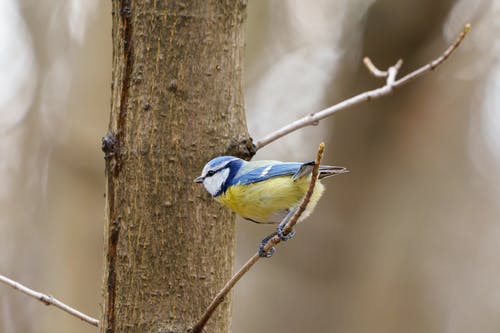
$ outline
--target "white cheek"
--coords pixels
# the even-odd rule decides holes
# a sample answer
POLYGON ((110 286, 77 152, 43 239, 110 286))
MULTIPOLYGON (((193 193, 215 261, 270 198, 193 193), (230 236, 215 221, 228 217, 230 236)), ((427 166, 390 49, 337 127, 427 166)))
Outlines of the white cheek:
POLYGON ((223 170, 218 172, 214 175, 210 177, 205 178, 203 182, 204 186, 209 193, 213 196, 215 196, 220 190, 223 184, 227 178, 230 172, 229 168, 227 168, 223 170))

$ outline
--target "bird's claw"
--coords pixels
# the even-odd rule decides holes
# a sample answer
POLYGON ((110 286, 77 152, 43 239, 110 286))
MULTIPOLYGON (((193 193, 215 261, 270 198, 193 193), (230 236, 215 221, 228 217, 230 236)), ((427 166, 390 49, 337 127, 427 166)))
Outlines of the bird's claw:
POLYGON ((279 237, 281 241, 286 241, 294 237, 296 233, 296 232, 294 229, 290 230, 290 232, 289 233, 285 235, 283 232, 283 228, 280 224, 280 226, 278 226, 277 231, 276 233, 278 237, 279 237))
POLYGON ((259 256, 263 258, 268 258, 272 257, 272 256, 275 252, 275 247, 272 247, 267 251, 264 250, 264 247, 261 243, 261 245, 258 252, 259 256))
POLYGON ((269 241, 271 239, 278 234, 276 233, 272 233, 263 239, 260 244, 258 253, 260 257, 266 258, 270 258, 275 252, 276 251, 274 247, 272 247, 268 250, 267 251, 264 249, 266 245, 269 241))

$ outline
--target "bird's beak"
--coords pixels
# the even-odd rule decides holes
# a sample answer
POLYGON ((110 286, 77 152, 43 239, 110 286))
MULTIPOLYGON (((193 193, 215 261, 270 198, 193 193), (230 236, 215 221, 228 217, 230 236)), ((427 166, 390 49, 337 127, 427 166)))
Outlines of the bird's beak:
POLYGON ((204 177, 200 176, 194 179, 195 184, 196 183, 202 183, 204 179, 204 177))

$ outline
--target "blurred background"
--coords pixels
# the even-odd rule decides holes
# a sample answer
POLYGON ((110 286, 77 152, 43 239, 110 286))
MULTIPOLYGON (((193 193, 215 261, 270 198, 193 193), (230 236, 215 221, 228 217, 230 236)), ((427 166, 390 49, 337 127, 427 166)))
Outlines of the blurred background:
MULTIPOLYGON (((295 0, 250 0, 248 5, 246 64, 246 99, 248 127, 255 140, 295 119, 385 83, 371 76, 362 65, 362 56, 368 56, 383 70, 403 58, 402 75, 434 59, 452 42, 468 21, 473 29, 457 52, 437 70, 400 89, 393 95, 347 110, 316 126, 301 130, 260 150, 255 159, 313 160, 319 142, 326 141, 325 163, 347 166, 351 173, 325 181, 327 191, 314 214, 297 228, 295 240, 281 245, 272 260, 261 261, 234 289, 233 332, 498 332, 500 328, 500 100, 500 1, 320 0, 310 2, 295 0)), ((107 130, 110 101, 111 56, 111 10, 109 1, 85 0, 56 1, 0 0, 0 189, 0 273, 52 295, 97 318, 101 292, 104 209, 104 161, 99 142, 107 130)), ((0 285, 0 332, 97 332, 94 327, 0 285)), ((253 253, 261 238, 273 230, 241 220, 237 227, 237 268, 253 253)))

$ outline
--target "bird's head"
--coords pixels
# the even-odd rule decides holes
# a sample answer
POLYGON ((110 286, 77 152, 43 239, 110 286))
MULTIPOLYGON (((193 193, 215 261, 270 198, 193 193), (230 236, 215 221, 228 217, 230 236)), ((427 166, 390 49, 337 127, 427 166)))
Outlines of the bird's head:
POLYGON ((219 195, 226 190, 229 180, 232 179, 241 167, 244 161, 238 158, 230 156, 219 156, 208 162, 204 167, 200 176, 194 179, 194 182, 203 184, 206 190, 214 197, 219 195))

